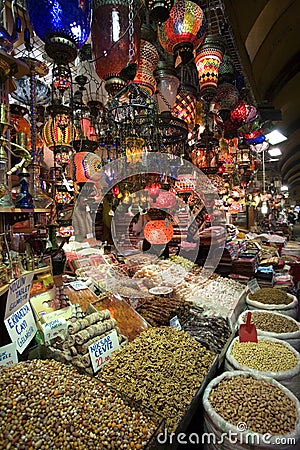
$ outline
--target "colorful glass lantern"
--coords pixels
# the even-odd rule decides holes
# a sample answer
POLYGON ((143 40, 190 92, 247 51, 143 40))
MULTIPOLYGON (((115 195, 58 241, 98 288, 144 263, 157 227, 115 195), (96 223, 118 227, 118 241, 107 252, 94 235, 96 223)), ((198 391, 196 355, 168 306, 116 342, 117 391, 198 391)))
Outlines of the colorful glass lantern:
POLYGON ((145 0, 145 3, 147 7, 149 12, 149 16, 154 22, 158 22, 162 23, 166 21, 169 17, 170 13, 170 11, 174 3, 174 0, 145 0))
POLYGON ((92 153, 84 152, 79 152, 72 156, 72 164, 70 165, 71 171, 70 177, 78 183, 93 182, 99 181, 103 177, 102 168, 102 162, 100 158, 96 155, 92 153))
POLYGON ((58 63, 69 63, 75 60, 77 53, 77 49, 81 48, 88 39, 90 32, 92 5, 92 0, 58 0, 54 1, 50 0, 26 0, 27 9, 32 27, 38 36, 45 44, 45 49, 47 53, 52 59, 58 63))
POLYGON ((63 94, 70 86, 71 84, 71 73, 69 67, 61 64, 58 64, 60 65, 54 67, 53 70, 53 84, 56 89, 63 94))
POLYGON ((144 235, 148 242, 152 244, 167 244, 172 238, 174 234, 173 226, 168 219, 163 220, 156 220, 150 221, 145 225, 144 230, 144 235))
POLYGON ((137 162, 142 160, 143 149, 144 143, 144 139, 134 136, 130 137, 126 137, 125 139, 126 149, 126 157, 128 162, 136 163, 137 162))
MULTIPOLYGON (((92 48, 95 59, 95 63, 96 71, 99 77, 106 82, 106 90, 113 95, 127 85, 127 81, 122 79, 119 75, 122 69, 126 67, 129 62, 134 63, 139 55, 140 39, 140 19, 138 14, 135 14, 133 25, 134 30, 133 37, 133 44, 134 56, 129 54, 130 45, 129 30, 129 2, 125 0, 120 0, 116 2, 112 0, 95 0, 93 4, 93 18, 91 32, 92 48)), ((139 8, 134 5, 133 7, 139 8)))
POLYGON ((159 59, 157 50, 155 46, 151 42, 141 39, 140 53, 139 66, 134 82, 140 86, 148 91, 150 95, 153 95, 156 89, 156 83, 155 79, 153 75, 153 71, 157 64, 159 59))
POLYGON ((172 64, 165 61, 158 61, 157 68, 154 72, 154 76, 156 80, 157 84, 157 88, 156 93, 157 100, 159 113, 166 111, 172 111, 176 98, 180 81, 174 68, 172 64))
POLYGON ((183 63, 187 62, 192 58, 193 59, 192 51, 198 47, 202 42, 205 36, 206 30, 206 20, 203 12, 199 5, 189 0, 178 0, 172 8, 170 12, 170 16, 158 29, 158 34, 159 40, 163 48, 168 52, 181 56, 183 63))
POLYGON ((51 118, 46 122, 43 128, 42 132, 42 136, 43 140, 48 148, 56 153, 61 151, 61 147, 72 147, 71 142, 76 139, 77 133, 76 127, 68 120, 64 117, 60 117, 58 120, 51 118))
POLYGON ((234 109, 239 101, 239 92, 236 87, 229 83, 223 83, 218 85, 216 93, 211 102, 211 110, 218 115, 223 118, 222 115, 223 112, 226 112, 226 118, 228 119, 230 115, 230 111, 234 109))
POLYGON ((225 54, 223 57, 222 61, 219 68, 218 78, 218 82, 219 84, 224 83, 233 83, 235 75, 235 70, 234 65, 231 58, 227 55, 225 54))
POLYGON ((208 35, 205 39, 200 48, 196 56, 195 61, 198 72, 200 84, 200 91, 202 98, 206 99, 208 100, 212 98, 215 93, 217 88, 218 78, 218 73, 220 65, 222 60, 225 47, 223 40, 221 36, 215 35, 208 35))
POLYGON ((239 125, 243 123, 247 123, 251 122, 256 119, 257 115, 257 110, 253 105, 247 104, 246 104, 242 101, 240 101, 236 107, 231 111, 230 115, 231 121, 239 125))
POLYGON ((189 130, 192 130, 195 124, 196 120, 196 107, 197 103, 196 94, 193 89, 182 86, 179 90, 177 95, 172 114, 187 123, 189 130))

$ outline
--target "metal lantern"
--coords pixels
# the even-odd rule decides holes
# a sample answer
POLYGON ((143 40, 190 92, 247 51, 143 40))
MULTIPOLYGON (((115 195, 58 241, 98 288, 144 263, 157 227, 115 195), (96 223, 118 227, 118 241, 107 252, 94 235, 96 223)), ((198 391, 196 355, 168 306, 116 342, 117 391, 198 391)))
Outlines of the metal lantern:
POLYGON ((218 80, 218 73, 220 65, 222 60, 225 47, 223 40, 221 36, 215 35, 208 35, 205 39, 200 48, 196 56, 195 61, 198 72, 200 85, 200 91, 202 98, 210 100, 216 92, 218 80))
POLYGON ((113 0, 95 0, 93 6, 93 18, 91 32, 92 48, 95 60, 96 71, 99 77, 106 82, 106 90, 113 95, 127 85, 127 81, 120 77, 120 72, 130 63, 134 63, 139 55, 140 41, 140 19, 138 14, 133 15, 134 3, 131 4, 131 11, 129 2, 125 0, 120 0, 116 2, 113 0))
POLYGON ((189 61, 193 56, 192 51, 198 47, 202 42, 205 36, 206 30, 206 20, 203 11, 200 6, 193 2, 188 0, 178 0, 172 8, 170 12, 170 16, 158 29, 158 34, 159 40, 163 48, 168 52, 181 56, 184 63, 189 61))
POLYGON ((30 21, 34 30, 38 36, 45 44, 45 49, 47 53, 52 59, 58 63, 69 63, 75 60, 77 54, 77 50, 82 47, 89 37, 90 31, 92 7, 92 0, 58 0, 54 1, 50 0, 25 0, 30 21))
POLYGON ((149 12, 149 16, 154 22, 158 22, 162 23, 166 21, 169 17, 170 13, 170 11, 174 3, 174 0, 145 0, 145 3, 147 7, 149 12))

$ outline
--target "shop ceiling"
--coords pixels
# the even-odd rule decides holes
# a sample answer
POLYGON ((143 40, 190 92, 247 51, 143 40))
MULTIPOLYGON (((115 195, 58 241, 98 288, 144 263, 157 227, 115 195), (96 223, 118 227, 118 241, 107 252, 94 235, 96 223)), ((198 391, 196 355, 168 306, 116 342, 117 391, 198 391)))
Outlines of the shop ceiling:
POLYGON ((262 114, 273 116, 273 124, 279 128, 289 139, 280 145, 283 154, 278 164, 283 180, 289 185, 291 194, 299 199, 300 193, 300 42, 299 35, 300 13, 300 0, 223 0, 225 8, 233 33, 240 58, 258 105, 262 114), (280 114, 282 120, 276 120, 280 114))

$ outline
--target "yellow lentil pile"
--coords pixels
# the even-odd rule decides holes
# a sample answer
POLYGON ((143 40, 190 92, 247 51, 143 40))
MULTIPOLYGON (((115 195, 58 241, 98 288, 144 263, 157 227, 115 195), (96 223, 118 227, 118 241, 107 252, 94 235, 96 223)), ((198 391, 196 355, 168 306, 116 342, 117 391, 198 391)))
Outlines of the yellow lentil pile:
MULTIPOLYGON (((276 333, 280 334, 281 333, 291 333, 299 331, 300 329, 298 325, 287 317, 283 315, 281 315, 270 313, 256 312, 252 312, 251 323, 255 324, 256 328, 262 331, 276 333)), ((243 318, 243 321, 246 322, 246 314, 243 318)))
POLYGON ((216 412, 232 425, 237 426, 239 422, 244 422, 248 430, 263 434, 268 432, 272 435, 283 435, 294 431, 297 418, 297 412, 295 404, 280 388, 264 380, 258 380, 252 377, 237 376, 224 379, 210 392, 209 401, 216 412))
POLYGON ((239 342, 238 340, 234 343, 231 354, 240 364, 256 370, 268 372, 275 372, 286 371, 296 367, 298 361, 296 355, 288 348, 283 344, 266 340, 258 340, 258 342, 239 342))

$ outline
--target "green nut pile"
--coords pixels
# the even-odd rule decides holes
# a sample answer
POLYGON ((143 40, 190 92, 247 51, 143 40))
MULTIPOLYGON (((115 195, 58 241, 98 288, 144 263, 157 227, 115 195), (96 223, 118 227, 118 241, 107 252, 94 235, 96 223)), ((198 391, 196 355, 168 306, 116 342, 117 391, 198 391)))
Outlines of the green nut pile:
POLYGON ((215 355, 186 333, 170 327, 163 328, 151 328, 141 333, 136 339, 125 346, 122 350, 114 352, 109 363, 98 372, 99 378, 136 401, 140 401, 144 407, 148 407, 165 418, 167 427, 170 432, 175 430, 191 402, 213 362, 215 355))
MULTIPOLYGON (((299 326, 293 321, 286 316, 271 313, 257 312, 252 312, 251 322, 254 323, 257 329, 262 331, 274 333, 291 333, 299 331, 299 326)), ((246 315, 243 316, 243 321, 246 322, 246 315)))
POLYGON ((32 360, 17 364, 0 372, 0 448, 8 450, 52 450, 59 449, 70 450, 143 449, 154 434, 159 422, 159 418, 150 418, 126 402, 112 390, 97 380, 80 374, 69 366, 63 364, 53 360, 32 360))
POLYGON ((291 297, 289 297, 287 293, 280 289, 272 288, 262 288, 253 293, 249 294, 249 299, 253 301, 255 301, 266 304, 273 304, 277 305, 282 304, 289 304, 292 302, 291 297))
POLYGON ((231 354, 240 364, 256 370, 267 372, 275 372, 286 371, 296 367, 298 361, 296 355, 288 348, 283 344, 266 340, 259 340, 257 343, 253 342, 239 342, 238 340, 234 343, 231 354))
POLYGON ((263 434, 268 433, 272 435, 283 435, 294 431, 297 419, 297 412, 295 404, 281 389, 264 380, 258 380, 251 377, 235 376, 235 377, 223 379, 211 392, 209 396, 209 401, 215 411, 228 422, 235 426, 242 422, 246 424, 247 429, 257 433, 263 434))

